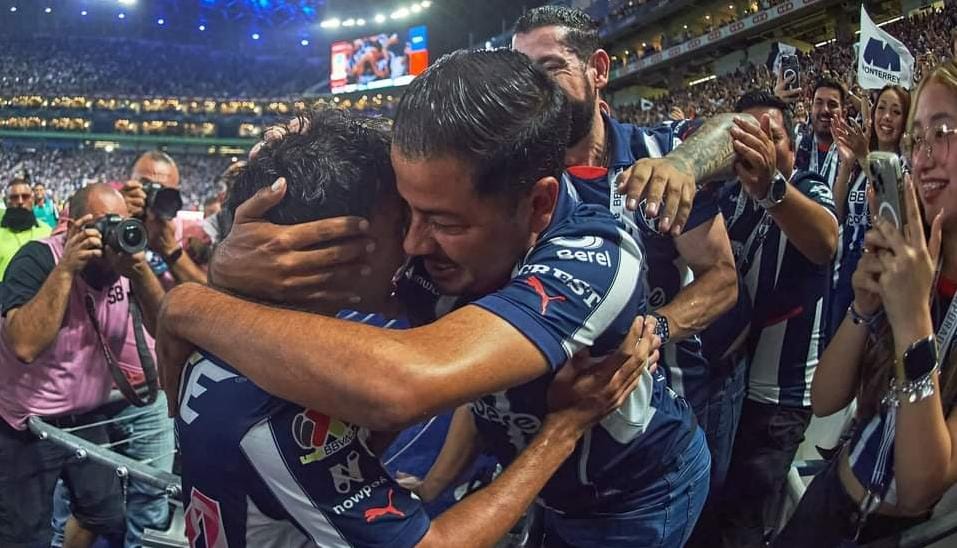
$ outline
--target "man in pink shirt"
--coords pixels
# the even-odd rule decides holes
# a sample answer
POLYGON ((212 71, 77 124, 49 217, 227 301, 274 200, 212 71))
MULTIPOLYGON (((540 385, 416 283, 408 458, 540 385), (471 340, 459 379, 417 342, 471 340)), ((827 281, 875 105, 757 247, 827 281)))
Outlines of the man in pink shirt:
MULTIPOLYGON (((151 333, 164 292, 141 252, 129 256, 104 245, 104 235, 89 225, 107 215, 129 216, 123 197, 108 185, 92 185, 79 191, 69 203, 74 220, 66 233, 25 245, 11 261, 0 292, 3 314, 0 359, 0 546, 28 546, 49 541, 53 490, 57 479, 62 477, 70 492, 75 520, 66 528, 69 541, 80 546, 92 542, 94 534, 123 531, 123 500, 116 475, 107 468, 72 459, 70 452, 25 431, 27 418, 38 416, 60 428, 77 428, 103 419, 95 410, 106 401, 113 383, 106 359, 123 355, 130 328, 131 302, 135 299, 143 313, 143 326, 151 333)), ((109 441, 104 425, 77 429, 73 432, 97 444, 109 441)))

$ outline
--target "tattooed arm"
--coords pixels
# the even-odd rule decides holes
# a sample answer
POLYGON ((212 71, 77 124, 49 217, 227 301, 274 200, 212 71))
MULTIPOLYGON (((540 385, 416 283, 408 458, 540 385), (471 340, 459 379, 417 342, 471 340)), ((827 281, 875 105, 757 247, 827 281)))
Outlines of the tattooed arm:
POLYGON ((639 160, 619 177, 619 191, 627 196, 626 206, 635 211, 643 195, 647 199, 646 214, 653 218, 658 216, 660 207, 664 198, 664 209, 659 224, 661 231, 670 231, 673 236, 679 236, 689 217, 696 190, 704 183, 733 175, 734 152, 730 132, 734 118, 744 118, 757 122, 750 115, 727 113, 714 116, 706 122, 688 139, 663 158, 648 158, 639 160))

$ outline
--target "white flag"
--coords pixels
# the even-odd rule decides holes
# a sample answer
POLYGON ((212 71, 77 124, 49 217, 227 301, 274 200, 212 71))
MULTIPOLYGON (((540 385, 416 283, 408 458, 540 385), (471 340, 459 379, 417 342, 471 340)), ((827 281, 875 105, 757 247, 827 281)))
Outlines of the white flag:
POLYGON ((654 107, 654 103, 644 98, 641 98, 640 105, 641 103, 641 109, 642 111, 646 111, 650 110, 654 107))
POLYGON ((861 25, 860 40, 858 48, 858 81, 863 89, 879 89, 888 84, 900 85, 906 89, 912 88, 914 69, 914 57, 901 42, 875 25, 862 5, 861 10, 861 25))

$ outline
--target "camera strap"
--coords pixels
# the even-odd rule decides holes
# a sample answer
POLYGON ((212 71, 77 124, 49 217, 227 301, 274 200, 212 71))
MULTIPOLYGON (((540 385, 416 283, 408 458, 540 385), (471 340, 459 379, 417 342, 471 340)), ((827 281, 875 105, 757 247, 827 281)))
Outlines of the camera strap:
POLYGON ((156 400, 158 392, 158 375, 155 361, 146 342, 141 311, 135 297, 131 292, 129 298, 129 305, 133 323, 134 337, 140 362, 145 378, 145 385, 138 390, 131 385, 123 372, 104 335, 101 330, 96 314, 95 302, 92 296, 87 294, 85 298, 85 307, 103 352, 112 378, 116 386, 127 400, 136 407, 143 407, 152 403, 156 400), (145 400, 140 393, 145 390, 146 394, 145 400))

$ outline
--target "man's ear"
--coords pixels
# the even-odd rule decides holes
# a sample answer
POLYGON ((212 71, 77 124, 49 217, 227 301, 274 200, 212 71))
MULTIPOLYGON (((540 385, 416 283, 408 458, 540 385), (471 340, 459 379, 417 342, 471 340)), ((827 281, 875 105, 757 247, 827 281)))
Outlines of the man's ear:
POLYGON ((607 52, 602 49, 597 49, 590 58, 588 64, 595 69, 595 86, 597 90, 602 90, 609 84, 611 61, 607 52))
POLYGON ((556 178, 552 177, 545 177, 538 180, 531 190, 528 196, 530 208, 530 225, 532 232, 537 234, 542 232, 548 227, 551 222, 557 202, 558 194, 560 187, 556 178))

